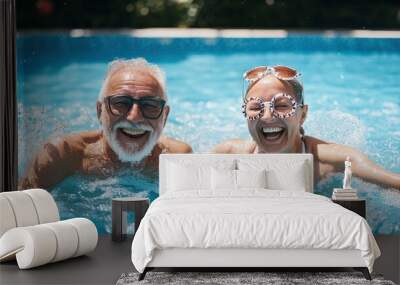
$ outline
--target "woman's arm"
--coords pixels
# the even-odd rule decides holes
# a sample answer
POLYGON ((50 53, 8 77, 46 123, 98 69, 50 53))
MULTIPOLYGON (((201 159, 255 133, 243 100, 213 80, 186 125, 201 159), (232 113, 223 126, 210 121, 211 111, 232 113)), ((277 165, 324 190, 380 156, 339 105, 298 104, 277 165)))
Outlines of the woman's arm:
POLYGON ((353 175, 371 183, 377 184, 386 188, 394 188, 400 190, 400 174, 391 172, 383 168, 372 161, 364 154, 358 150, 348 146, 331 143, 321 143, 323 144, 318 144, 316 149, 319 161, 323 163, 327 163, 333 166, 332 168, 334 172, 344 172, 344 162, 348 155, 350 157, 352 164, 352 171, 353 175))

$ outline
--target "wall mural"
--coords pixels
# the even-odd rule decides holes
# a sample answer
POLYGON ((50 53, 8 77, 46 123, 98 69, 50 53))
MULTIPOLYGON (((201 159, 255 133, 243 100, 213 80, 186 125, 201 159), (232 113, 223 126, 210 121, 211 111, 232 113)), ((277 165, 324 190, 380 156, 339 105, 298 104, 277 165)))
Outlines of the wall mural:
POLYGON ((17 41, 18 81, 19 185, 20 189, 40 187, 49 190, 57 201, 63 219, 79 216, 89 218, 95 222, 100 233, 111 232, 111 198, 129 196, 149 197, 153 201, 158 195, 158 157, 160 153, 213 152, 230 153, 277 152, 310 152, 314 154, 315 180, 315 192, 330 197, 334 188, 342 187, 344 162, 349 155, 352 165, 352 187, 358 190, 359 197, 367 199, 367 219, 375 234, 400 234, 400 98, 397 94, 400 86, 400 39, 361 39, 347 37, 327 38, 316 36, 292 37, 272 39, 176 39, 134 38, 122 35, 109 36, 71 37, 66 34, 20 34, 17 41), (292 67, 297 70, 279 67, 273 69, 253 68, 270 64, 292 67), (145 59, 124 61, 115 59, 132 59, 140 57, 145 59))

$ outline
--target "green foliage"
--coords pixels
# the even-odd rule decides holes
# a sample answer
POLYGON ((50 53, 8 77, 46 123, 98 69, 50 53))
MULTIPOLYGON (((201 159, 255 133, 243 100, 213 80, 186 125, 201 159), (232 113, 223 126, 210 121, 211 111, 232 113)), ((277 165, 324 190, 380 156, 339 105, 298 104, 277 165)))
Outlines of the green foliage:
POLYGON ((19 0, 17 4, 17 25, 19 29, 28 29, 47 28, 51 29, 66 28, 133 28, 156 27, 203 27, 226 28, 282 28, 305 29, 363 28, 370 29, 400 29, 400 2, 396 0, 386 1, 371 1, 351 0, 347 1, 321 0, 230 0, 104 0, 63 0, 19 0))

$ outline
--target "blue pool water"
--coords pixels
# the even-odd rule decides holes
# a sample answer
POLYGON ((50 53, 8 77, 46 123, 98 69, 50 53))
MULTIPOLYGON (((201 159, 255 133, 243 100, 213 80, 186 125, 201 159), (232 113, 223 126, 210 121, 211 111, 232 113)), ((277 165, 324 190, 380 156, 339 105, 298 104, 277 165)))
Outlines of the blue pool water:
MULTIPOLYGON (((36 152, 45 141, 74 132, 98 128, 95 104, 108 62, 116 58, 144 57, 164 69, 167 75, 167 86, 171 110, 164 134, 189 142, 195 152, 207 152, 220 141, 231 138, 250 138, 245 121, 240 111, 242 83, 241 78, 244 71, 254 66, 282 64, 294 67, 302 72, 305 89, 305 101, 310 106, 305 128, 306 134, 330 141, 348 145, 361 150, 374 161, 391 171, 400 173, 400 39, 361 39, 345 37, 295 36, 284 38, 256 39, 161 39, 137 38, 121 35, 103 35, 75 38, 62 34, 42 35, 19 35, 17 40, 19 128, 19 172, 21 176, 36 152)), ((62 219, 77 216, 88 217, 95 222, 100 232, 109 232, 111 225, 111 197, 134 195, 156 198, 158 191, 158 176, 148 178, 134 173, 115 173, 114 177, 104 178, 73 175, 51 189, 60 208, 62 219)), ((400 190, 386 189, 355 179, 353 186, 359 190, 359 195, 368 200, 367 218, 375 233, 387 234, 400 233, 400 190)), ((341 187, 342 175, 338 175, 318 184, 315 192, 330 196, 333 187, 341 187)))

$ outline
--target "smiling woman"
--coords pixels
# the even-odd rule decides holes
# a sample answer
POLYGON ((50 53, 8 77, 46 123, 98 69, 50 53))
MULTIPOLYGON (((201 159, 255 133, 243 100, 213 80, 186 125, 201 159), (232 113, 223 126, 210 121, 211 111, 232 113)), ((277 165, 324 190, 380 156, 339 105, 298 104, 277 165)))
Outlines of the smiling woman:
POLYGON ((280 66, 261 68, 257 67, 245 73, 244 78, 250 82, 245 95, 242 107, 244 115, 248 118, 247 122, 249 132, 253 139, 250 143, 238 140, 225 142, 215 147, 214 152, 221 153, 313 153, 315 168, 314 178, 316 183, 336 173, 342 172, 344 168, 342 162, 349 157, 354 163, 354 174, 367 181, 378 184, 387 188, 394 188, 400 190, 400 174, 387 171, 375 164, 359 151, 350 147, 333 143, 329 143, 313 137, 305 136, 302 128, 308 112, 308 105, 303 104, 303 89, 301 83, 295 79, 300 75, 296 70, 287 67, 280 66))
MULTIPOLYGON (((295 150, 286 147, 282 147, 282 140, 289 137, 294 139, 299 137, 292 135, 297 132, 302 136, 304 131, 302 126, 309 107, 304 105, 303 92, 303 88, 301 84, 297 79, 300 75, 296 70, 288 67, 282 66, 266 67, 257 67, 248 71, 244 75, 244 79, 250 83, 244 96, 244 102, 242 106, 243 114, 249 119, 248 124, 249 130, 255 126, 257 127, 259 136, 253 135, 254 132, 249 131, 257 145, 255 152, 299 152, 296 146, 300 143, 292 142, 289 144, 295 145, 295 150), (278 80, 276 82, 282 83, 281 89, 277 88, 274 89, 274 84, 267 86, 268 93, 259 88, 267 75, 278 80), (268 113, 271 118, 275 118, 275 122, 265 125, 261 125, 250 122, 268 116, 268 113), (299 112, 301 115, 301 121, 295 120, 299 112), (266 94, 273 94, 271 98, 266 100, 266 94), (262 138, 266 143, 261 143, 260 138, 262 138), (279 148, 273 147, 279 145, 279 148)), ((301 152, 304 152, 304 142, 301 141, 301 152)))

